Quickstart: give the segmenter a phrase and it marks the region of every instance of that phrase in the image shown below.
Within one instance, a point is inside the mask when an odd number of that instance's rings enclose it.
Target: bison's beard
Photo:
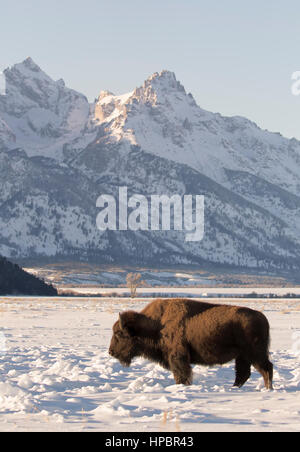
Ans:
[[[129,355],[123,355],[122,353],[118,353],[110,350],[109,353],[111,356],[118,360],[123,367],[129,367],[131,363],[133,356]]]
[[[129,367],[131,363],[131,358],[125,358],[127,359],[119,358],[118,357],[120,364],[124,367]]]

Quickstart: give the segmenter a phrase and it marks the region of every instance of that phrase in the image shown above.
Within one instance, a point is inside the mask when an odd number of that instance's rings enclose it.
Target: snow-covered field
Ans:
[[[9,431],[82,431],[182,431],[300,431],[300,300],[234,300],[234,304],[243,304],[263,311],[270,321],[272,338],[271,355],[275,370],[273,392],[263,389],[262,379],[256,371],[242,389],[233,389],[234,373],[233,363],[220,367],[205,368],[194,366],[194,384],[188,387],[175,385],[171,373],[143,359],[136,359],[130,368],[124,368],[107,353],[111,335],[111,328],[120,311],[130,308],[140,310],[149,300],[110,298],[2,298],[0,304],[0,430]]]

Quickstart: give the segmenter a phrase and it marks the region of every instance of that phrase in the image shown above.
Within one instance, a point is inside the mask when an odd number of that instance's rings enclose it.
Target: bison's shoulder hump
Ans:
[[[196,301],[189,299],[156,299],[145,307],[142,311],[143,314],[156,319],[162,319],[169,320],[177,318],[189,318],[201,313],[218,305],[209,303]]]

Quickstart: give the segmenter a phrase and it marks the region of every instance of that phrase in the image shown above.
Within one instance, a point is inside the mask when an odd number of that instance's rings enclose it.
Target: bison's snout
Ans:
[[[130,357],[125,357],[117,353],[110,348],[109,351],[109,355],[118,360],[120,360],[119,361],[123,367],[129,367],[131,363],[131,361]]]

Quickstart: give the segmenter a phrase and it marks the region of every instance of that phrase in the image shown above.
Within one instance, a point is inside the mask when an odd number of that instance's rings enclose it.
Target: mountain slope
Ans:
[[[201,109],[169,70],[154,74],[140,87],[122,96],[102,91],[94,104],[89,105],[85,97],[48,77],[30,58],[6,71],[8,86],[7,96],[0,97],[0,221],[1,230],[0,253],[9,256],[59,256],[108,262],[157,265],[186,264],[210,264],[268,269],[297,270],[300,265],[299,215],[300,211],[300,143],[260,129],[253,122],[241,117],[228,118]],[[205,234],[202,242],[184,242],[185,232],[173,231],[99,231],[96,227],[97,208],[96,201],[100,194],[112,194],[117,197],[119,186],[127,186],[129,194],[142,194],[149,198],[153,194],[199,194],[205,196]]]
[[[299,194],[300,182],[300,175],[298,170],[300,163],[300,144],[296,139],[289,140],[278,134],[262,130],[254,123],[242,117],[226,117],[203,110],[196,103],[191,94],[187,94],[184,88],[176,79],[174,74],[168,71],[163,71],[148,78],[142,86],[138,88],[130,95],[125,97],[125,101],[120,105],[120,96],[114,97],[110,94],[101,98],[96,105],[99,110],[102,105],[103,112],[100,123],[105,124],[109,134],[117,140],[128,141],[139,146],[146,151],[171,160],[189,165],[193,168],[221,183],[230,184],[224,169],[243,170],[262,178],[272,183],[275,178],[277,185],[289,190],[295,194]],[[106,111],[108,103],[107,98],[111,109]]]
[[[55,288],[51,285],[45,283],[41,280],[34,276],[26,272],[16,265],[11,263],[1,256],[0,257],[0,295],[27,295],[50,296],[56,296],[57,292]]]
[[[0,96],[0,109],[1,115],[0,132],[2,136],[2,142],[9,148],[21,147],[30,155],[40,155],[58,158],[62,158],[64,144],[77,139],[82,136],[82,132],[86,128],[90,113],[90,106],[85,96],[73,90],[66,88],[63,80],[54,81],[35,64],[32,59],[28,58],[22,63],[15,65],[11,68],[4,71],[6,79],[6,96]]]

